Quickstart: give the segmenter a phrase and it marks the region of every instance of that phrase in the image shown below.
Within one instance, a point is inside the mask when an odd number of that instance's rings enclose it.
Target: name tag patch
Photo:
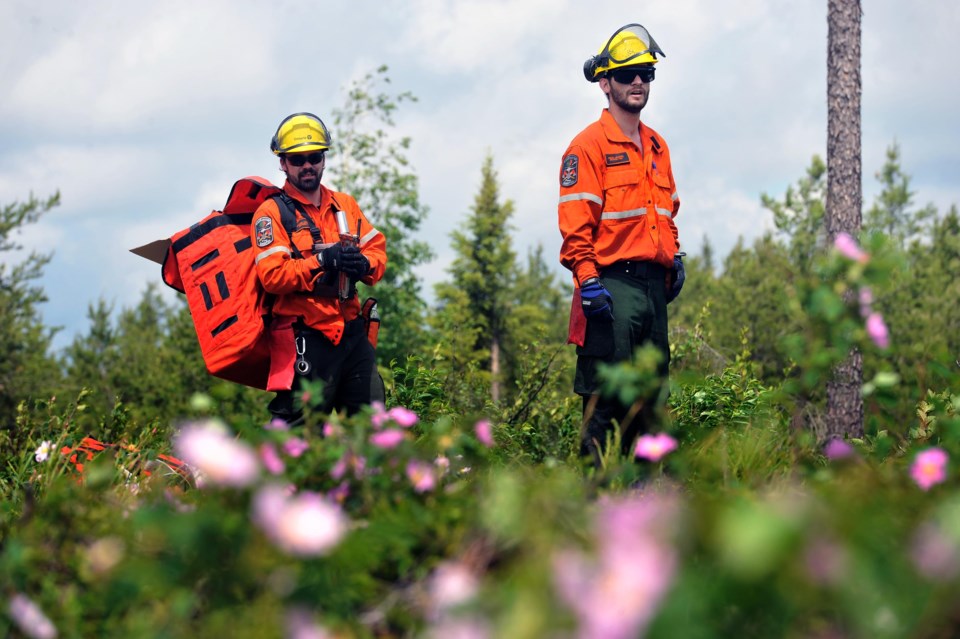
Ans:
[[[626,164],[630,164],[628,153],[624,152],[619,153],[609,154],[605,154],[605,160],[606,166],[614,166]]]

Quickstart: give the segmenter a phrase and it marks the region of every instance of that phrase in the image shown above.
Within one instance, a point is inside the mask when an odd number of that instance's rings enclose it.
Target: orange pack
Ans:
[[[292,201],[281,189],[263,178],[254,176],[241,179],[234,184],[223,210],[212,212],[200,221],[173,235],[162,265],[162,278],[165,283],[186,296],[207,370],[213,375],[226,380],[265,390],[280,390],[271,376],[271,358],[274,371],[292,371],[295,357],[292,329],[289,325],[270,327],[272,296],[264,291],[255,270],[250,231],[253,215],[260,204],[269,197],[276,200],[284,226],[292,228],[296,222]]]

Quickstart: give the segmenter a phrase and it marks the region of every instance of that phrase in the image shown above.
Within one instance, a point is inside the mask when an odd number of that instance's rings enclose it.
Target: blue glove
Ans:
[[[613,321],[612,305],[613,301],[610,294],[600,281],[599,278],[594,277],[587,280],[583,283],[580,290],[581,296],[581,303],[584,314],[588,319],[597,319],[605,321]]]
[[[668,289],[666,293],[666,303],[668,304],[679,296],[685,280],[685,271],[682,258],[685,253],[680,252],[674,256],[674,264],[671,275],[672,284]]]

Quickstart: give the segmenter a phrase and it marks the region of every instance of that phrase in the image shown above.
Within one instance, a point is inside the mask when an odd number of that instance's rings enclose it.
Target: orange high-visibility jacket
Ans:
[[[345,323],[359,317],[360,303],[356,295],[343,303],[335,297],[311,295],[316,281],[325,274],[319,270],[318,259],[313,250],[314,241],[307,223],[297,213],[297,226],[290,238],[282,223],[276,202],[269,198],[259,206],[253,217],[251,236],[254,249],[257,274],[265,290],[278,296],[273,305],[273,316],[299,317],[308,326],[320,331],[335,344],[340,343]],[[360,280],[371,286],[383,277],[387,263],[385,238],[365,217],[353,197],[320,186],[322,198],[319,207],[314,206],[288,181],[284,186],[284,191],[300,204],[319,229],[324,246],[340,241],[339,232],[335,217],[335,209],[344,211],[350,233],[356,233],[358,219],[360,223],[360,248],[372,268],[370,274]],[[290,246],[296,246],[303,258],[297,259]]]
[[[604,109],[599,120],[590,125],[574,138],[564,155],[560,174],[559,227],[563,240],[560,253],[561,263],[572,271],[577,283],[598,275],[598,269],[623,260],[652,261],[672,269],[675,254],[679,248],[678,232],[674,220],[680,206],[666,142],[660,135],[641,123],[639,129],[643,149],[626,137],[608,110]]]

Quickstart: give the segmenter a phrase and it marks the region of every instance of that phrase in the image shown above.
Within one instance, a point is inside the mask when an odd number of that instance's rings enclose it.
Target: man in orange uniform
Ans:
[[[616,31],[597,55],[584,62],[585,79],[598,84],[609,101],[600,118],[577,135],[564,153],[560,176],[559,225],[562,236],[561,263],[572,271],[576,289],[572,311],[570,343],[576,343],[578,355],[574,391],[583,397],[585,422],[580,453],[592,456],[596,465],[615,420],[620,424],[623,453],[628,453],[635,437],[651,427],[657,400],[662,400],[669,362],[666,304],[678,295],[684,276],[675,218],[680,204],[673,176],[668,148],[663,137],[640,121],[640,113],[647,102],[658,56],[665,56],[646,29],[638,24],[629,24]],[[630,361],[637,346],[653,344],[661,352],[661,388],[644,399],[641,412],[635,416],[615,398],[599,395],[598,364]]]
[[[297,318],[294,325],[297,356],[292,390],[278,392],[268,407],[273,416],[294,424],[303,414],[297,394],[303,380],[321,380],[325,388],[321,412],[344,408],[350,415],[371,402],[371,375],[375,374],[375,351],[368,340],[355,289],[357,280],[372,286],[383,277],[387,262],[384,236],[371,225],[351,196],[321,186],[326,153],[331,144],[328,130],[316,115],[298,112],[282,120],[271,142],[271,151],[280,158],[280,167],[287,177],[283,189],[295,211],[296,224],[292,234],[285,228],[276,200],[264,200],[254,215],[251,233],[256,253],[256,269],[264,290],[277,296],[273,306],[273,317]]]

